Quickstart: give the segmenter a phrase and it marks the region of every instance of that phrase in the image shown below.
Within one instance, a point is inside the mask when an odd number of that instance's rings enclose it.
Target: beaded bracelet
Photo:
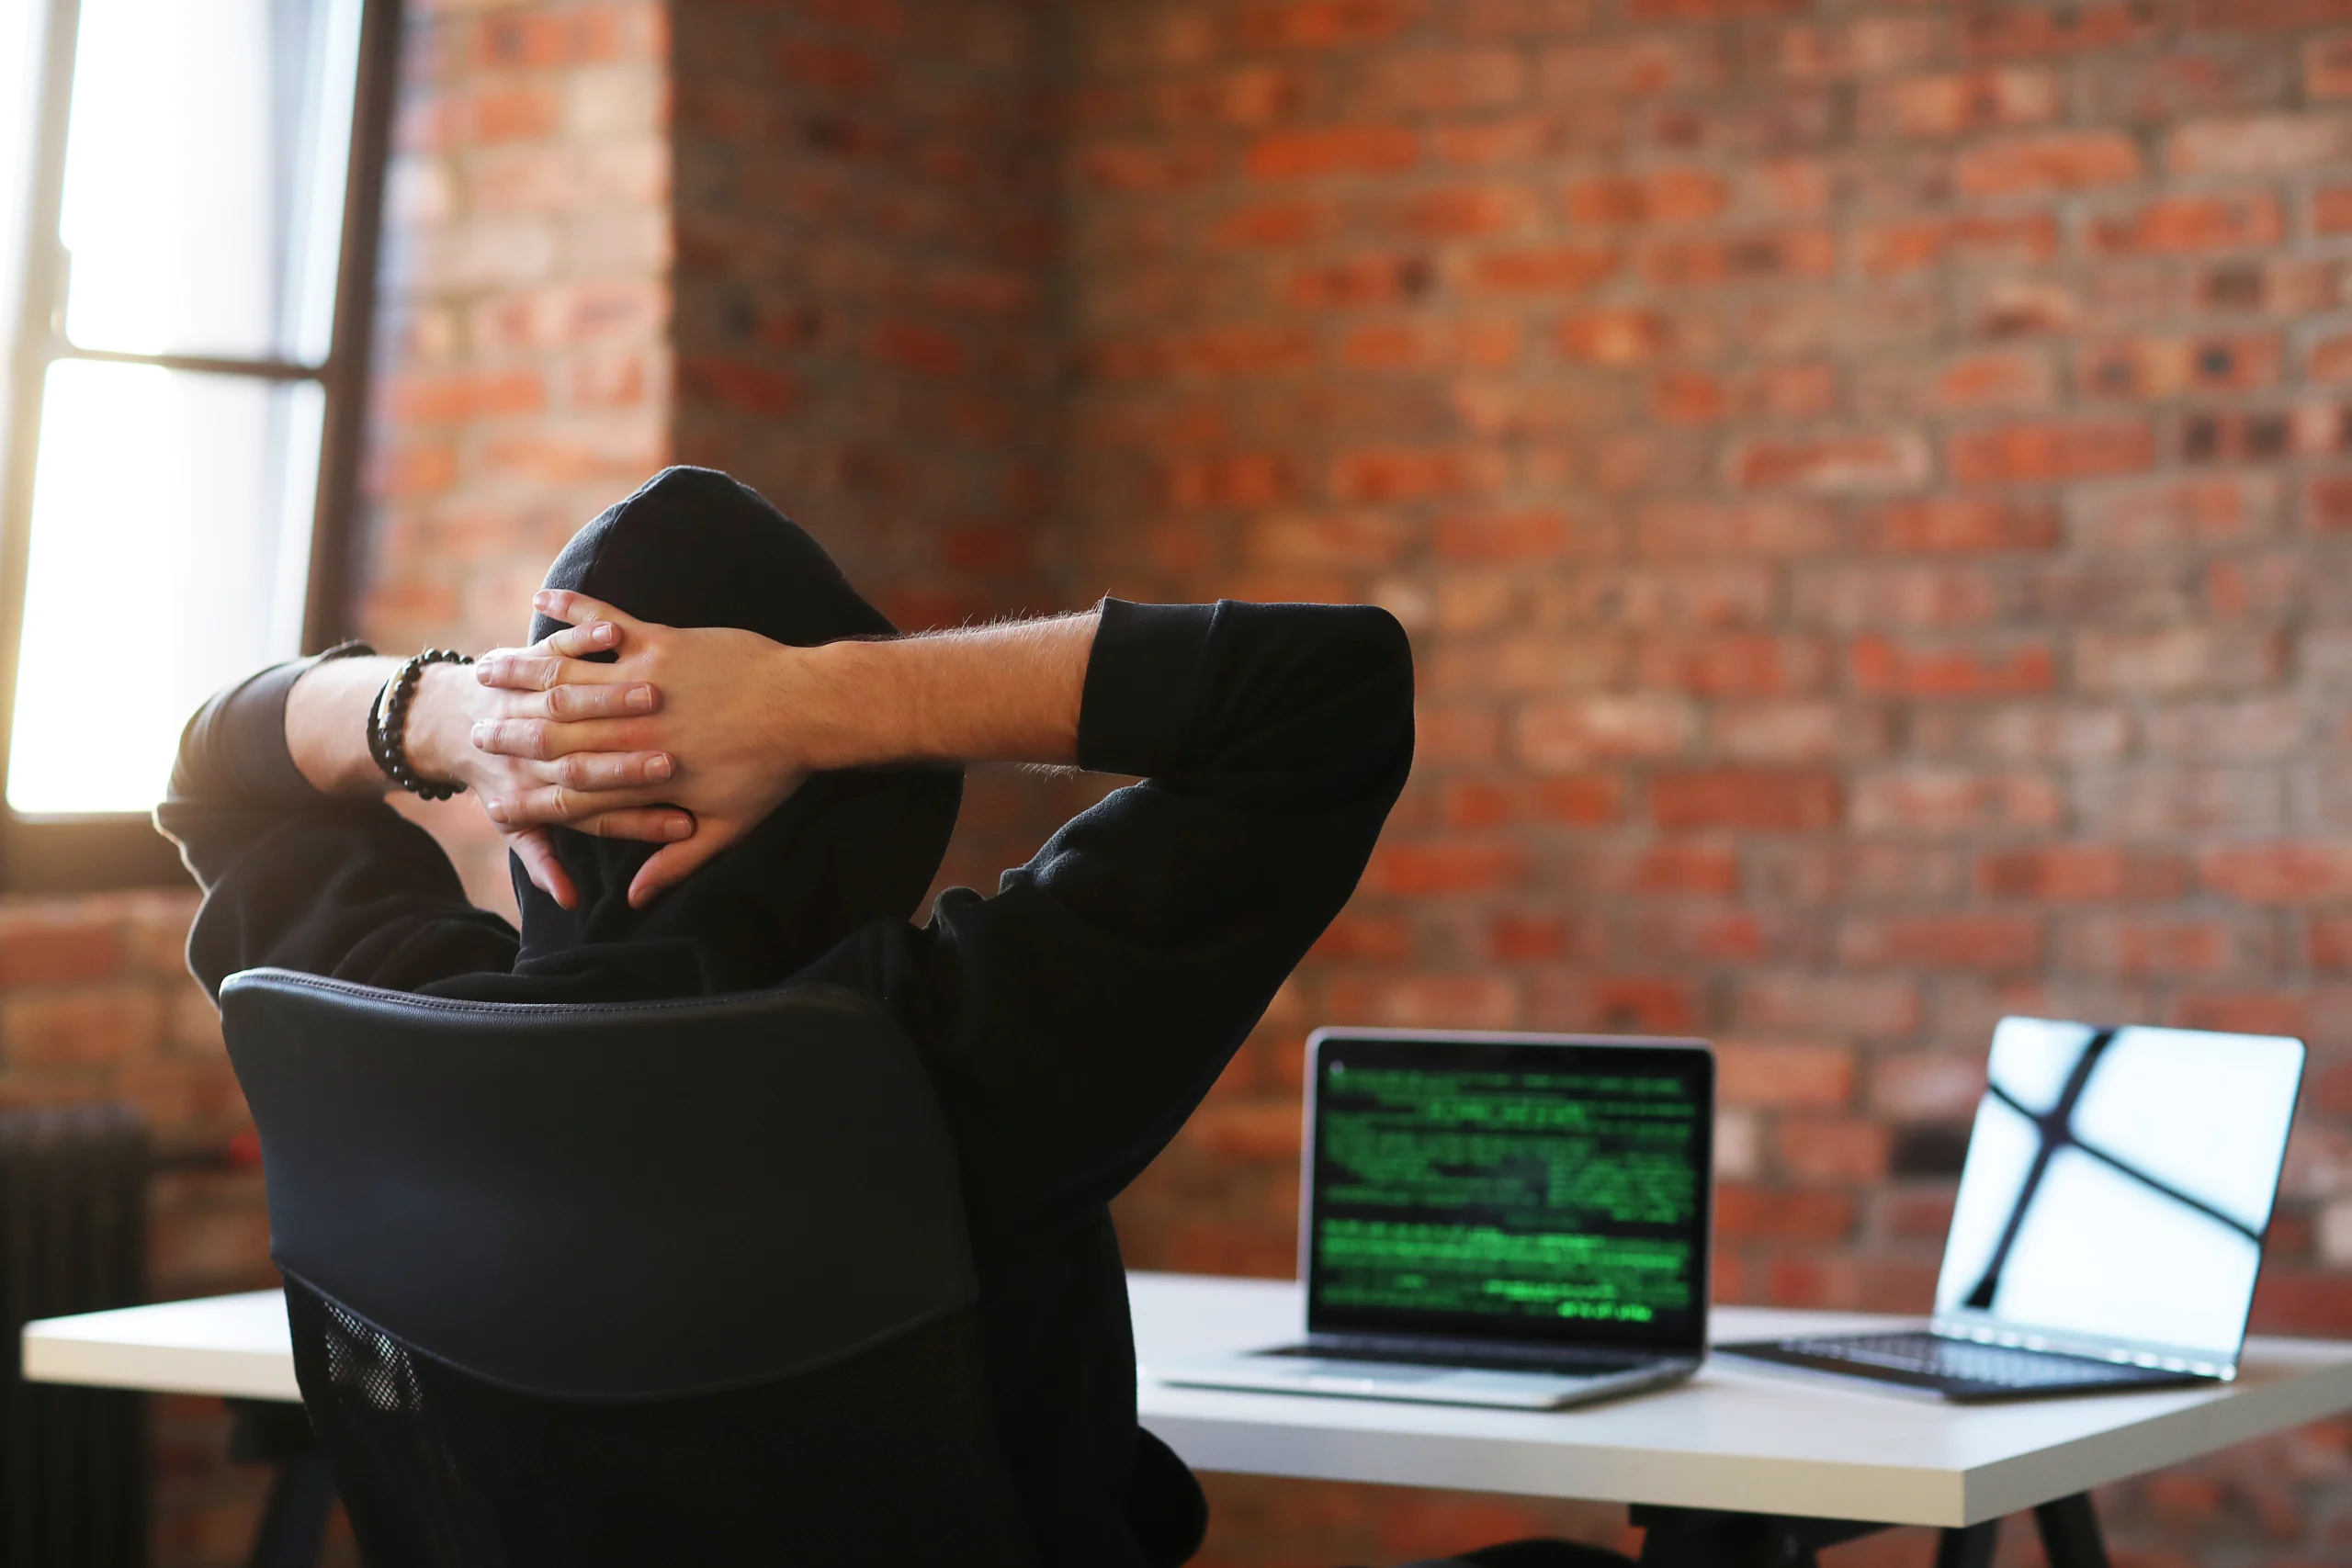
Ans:
[[[447,799],[466,790],[462,782],[425,782],[416,773],[407,756],[404,733],[410,707],[424,667],[437,662],[469,666],[474,660],[452,650],[429,649],[406,660],[383,687],[369,712],[367,739],[370,755],[386,776],[398,786],[428,801]]]

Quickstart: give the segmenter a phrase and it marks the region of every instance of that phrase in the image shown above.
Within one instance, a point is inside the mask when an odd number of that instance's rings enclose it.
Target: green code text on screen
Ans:
[[[1703,1199],[1702,1103],[1678,1077],[1528,1070],[1437,1070],[1328,1060],[1321,1066],[1317,1248],[1319,1304],[1339,1310],[1565,1318],[1645,1325],[1693,1310],[1700,1275],[1693,1220]]]

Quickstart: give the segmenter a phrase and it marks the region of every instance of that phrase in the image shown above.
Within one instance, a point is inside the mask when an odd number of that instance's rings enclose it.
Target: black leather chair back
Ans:
[[[287,1276],[306,1403],[329,1448],[371,1564],[685,1560],[743,1551],[796,1562],[1024,1562],[971,1328],[975,1284],[951,1139],[914,1048],[887,1017],[854,995],[822,986],[706,1000],[606,1006],[492,1005],[424,998],[261,969],[232,976],[220,994],[228,1048],[261,1133],[276,1259]]]

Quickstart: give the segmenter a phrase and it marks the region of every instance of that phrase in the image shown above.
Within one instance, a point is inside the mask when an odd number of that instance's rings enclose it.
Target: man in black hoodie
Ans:
[[[190,722],[160,822],[207,891],[188,956],[209,990],[235,970],[267,964],[426,995],[492,1001],[612,1002],[816,983],[845,986],[889,1011],[924,1055],[960,1150],[980,1282],[981,1329],[998,1432],[1043,1563],[1071,1568],[1159,1568],[1192,1554],[1205,1520],[1200,1491],[1182,1464],[1135,1422],[1135,1364],[1122,1267],[1106,1206],[1182,1126],[1306,951],[1350,896],[1412,760],[1412,666],[1404,633],[1384,611],[1354,606],[1102,604],[1083,615],[899,640],[808,536],[723,474],[672,468],[582,530],[551,569],[542,604],[591,618],[568,631],[543,615],[532,648],[473,670],[428,666],[401,734],[414,776],[474,786],[507,819],[522,929],[471,906],[433,839],[391,808],[365,731],[394,662],[356,646],[266,671],[213,698]],[[955,823],[963,760],[1063,763],[1142,778],[1073,818],[990,897],[954,888],[911,924]]]

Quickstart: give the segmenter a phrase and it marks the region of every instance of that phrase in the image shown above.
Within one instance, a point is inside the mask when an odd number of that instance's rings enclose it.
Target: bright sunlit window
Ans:
[[[19,272],[24,248],[23,223],[34,141],[37,65],[41,0],[0,0],[0,364],[9,363],[14,355]],[[6,430],[10,406],[11,378],[0,376],[0,430]]]
[[[23,215],[4,238],[6,298],[26,300],[11,385],[9,526],[24,558],[22,605],[0,605],[17,631],[4,793],[12,821],[146,811],[161,795],[182,723],[204,695],[238,673],[300,650],[334,375],[340,262],[367,0],[0,0],[0,213]],[[70,84],[64,116],[42,123],[43,71]]]

